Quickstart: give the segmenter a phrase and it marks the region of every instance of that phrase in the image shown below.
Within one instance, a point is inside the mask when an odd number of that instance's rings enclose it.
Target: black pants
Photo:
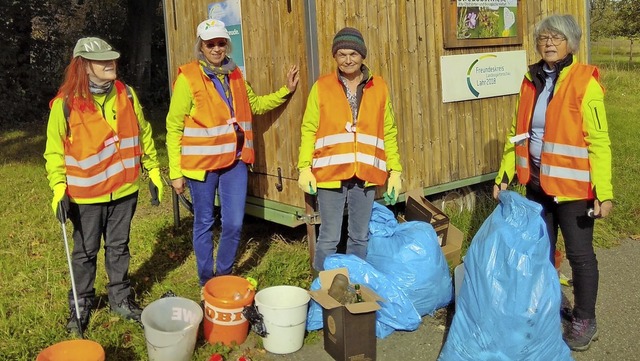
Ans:
[[[593,201],[581,200],[557,203],[552,196],[545,194],[543,190],[534,185],[527,185],[526,192],[526,198],[542,205],[543,209],[543,217],[547,227],[551,243],[550,259],[553,265],[558,233],[558,228],[562,232],[566,251],[566,257],[570,264],[572,272],[574,299],[574,316],[578,318],[587,319],[595,318],[595,306],[597,297],[599,277],[598,265],[593,246],[593,239],[594,219],[587,216],[587,209],[593,206]]]
[[[107,203],[87,204],[70,203],[69,219],[73,222],[73,235],[74,245],[72,255],[73,272],[79,299],[89,298],[93,299],[95,295],[94,285],[96,274],[97,255],[100,249],[101,239],[104,238],[105,258],[105,267],[109,279],[108,288],[109,303],[115,306],[130,295],[130,282],[128,273],[130,258],[129,246],[131,221],[136,209],[138,192]],[[69,304],[73,304],[73,298],[70,290],[69,295]]]

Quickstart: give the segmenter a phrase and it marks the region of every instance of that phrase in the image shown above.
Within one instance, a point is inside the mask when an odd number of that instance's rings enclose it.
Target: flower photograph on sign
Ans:
[[[517,36],[516,16],[517,8],[517,0],[458,0],[456,5],[458,22],[457,23],[457,39],[482,38],[493,38]]]

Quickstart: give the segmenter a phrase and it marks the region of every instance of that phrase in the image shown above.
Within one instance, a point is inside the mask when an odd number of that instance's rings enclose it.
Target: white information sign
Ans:
[[[518,93],[522,80],[527,68],[525,50],[514,51],[441,56],[441,73],[442,95],[443,102],[449,102],[469,100],[506,95]]]

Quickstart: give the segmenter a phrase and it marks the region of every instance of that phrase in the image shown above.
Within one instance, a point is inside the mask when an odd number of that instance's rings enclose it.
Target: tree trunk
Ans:
[[[133,74],[134,84],[139,90],[144,91],[150,89],[150,73],[152,37],[154,26],[155,13],[160,3],[160,0],[127,0],[128,14],[128,21],[130,32],[133,36],[129,37],[129,68]]]
[[[632,37],[630,40],[629,63],[631,65],[633,61],[633,44],[634,40]]]

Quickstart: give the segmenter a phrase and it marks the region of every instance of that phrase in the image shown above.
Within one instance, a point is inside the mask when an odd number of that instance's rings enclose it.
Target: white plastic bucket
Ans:
[[[179,297],[167,297],[156,300],[143,309],[141,320],[143,324],[149,359],[153,361],[189,361],[192,357],[198,333],[199,325],[203,317],[202,309],[198,304],[191,300]]]
[[[292,353],[298,350],[302,347],[305,333],[308,304],[310,300],[310,296],[306,290],[298,287],[282,285],[269,287],[259,291],[255,296],[255,303],[258,310],[262,315],[265,326],[267,332],[267,336],[262,338],[264,348],[271,353],[280,354]]]
[[[464,277],[464,263],[461,263],[454,268],[454,289],[455,301],[457,304],[457,301],[460,289],[461,289]]]

